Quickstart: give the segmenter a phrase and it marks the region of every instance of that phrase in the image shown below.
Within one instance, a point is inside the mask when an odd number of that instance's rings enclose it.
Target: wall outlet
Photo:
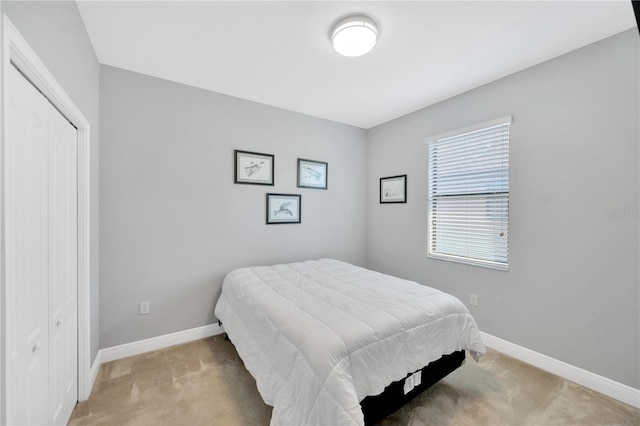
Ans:
[[[139,314],[142,315],[148,314],[150,311],[150,302],[148,301],[144,301],[139,303]]]
[[[474,294],[471,294],[470,297],[470,304],[473,306],[478,306],[478,296]]]

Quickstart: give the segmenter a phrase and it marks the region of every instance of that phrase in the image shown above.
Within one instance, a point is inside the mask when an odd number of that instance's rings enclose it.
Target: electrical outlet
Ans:
[[[478,296],[474,294],[471,294],[470,297],[470,304],[473,306],[478,306]]]
[[[144,301],[139,303],[139,314],[142,315],[148,314],[150,311],[150,302],[148,301]]]

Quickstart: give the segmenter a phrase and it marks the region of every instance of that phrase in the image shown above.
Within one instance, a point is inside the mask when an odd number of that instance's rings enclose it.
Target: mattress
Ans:
[[[314,261],[236,269],[225,277],[220,298],[214,311],[235,346],[247,369],[253,376],[263,400],[274,408],[270,424],[279,425],[329,424],[334,425],[365,424],[359,402],[368,396],[381,394],[385,387],[447,354],[466,349],[476,360],[486,352],[477,325],[465,306],[453,296],[420,284],[372,271],[333,259],[322,259]]]

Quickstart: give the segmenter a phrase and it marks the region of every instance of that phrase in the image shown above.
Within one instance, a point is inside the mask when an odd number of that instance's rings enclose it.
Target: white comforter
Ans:
[[[246,367],[256,380],[258,389],[265,402],[273,407],[271,425],[329,425],[363,424],[364,420],[359,402],[367,396],[380,394],[385,387],[446,354],[466,348],[477,360],[485,351],[476,323],[464,305],[455,297],[426,286],[364,269],[333,259],[239,269],[229,273],[225,279],[215,313],[234,344]]]

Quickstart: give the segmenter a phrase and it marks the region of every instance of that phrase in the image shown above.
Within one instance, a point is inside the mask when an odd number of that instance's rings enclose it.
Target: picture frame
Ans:
[[[234,150],[234,184],[241,184],[266,185],[274,186],[274,174],[275,156],[271,154],[267,154],[247,151]]]
[[[407,175],[402,175],[380,178],[380,204],[395,203],[407,203]]]
[[[301,223],[301,194],[286,194],[266,193],[266,224],[297,224]]]
[[[320,161],[310,160],[298,158],[297,165],[297,187],[302,188],[322,189],[327,190],[328,172],[328,163]]]

